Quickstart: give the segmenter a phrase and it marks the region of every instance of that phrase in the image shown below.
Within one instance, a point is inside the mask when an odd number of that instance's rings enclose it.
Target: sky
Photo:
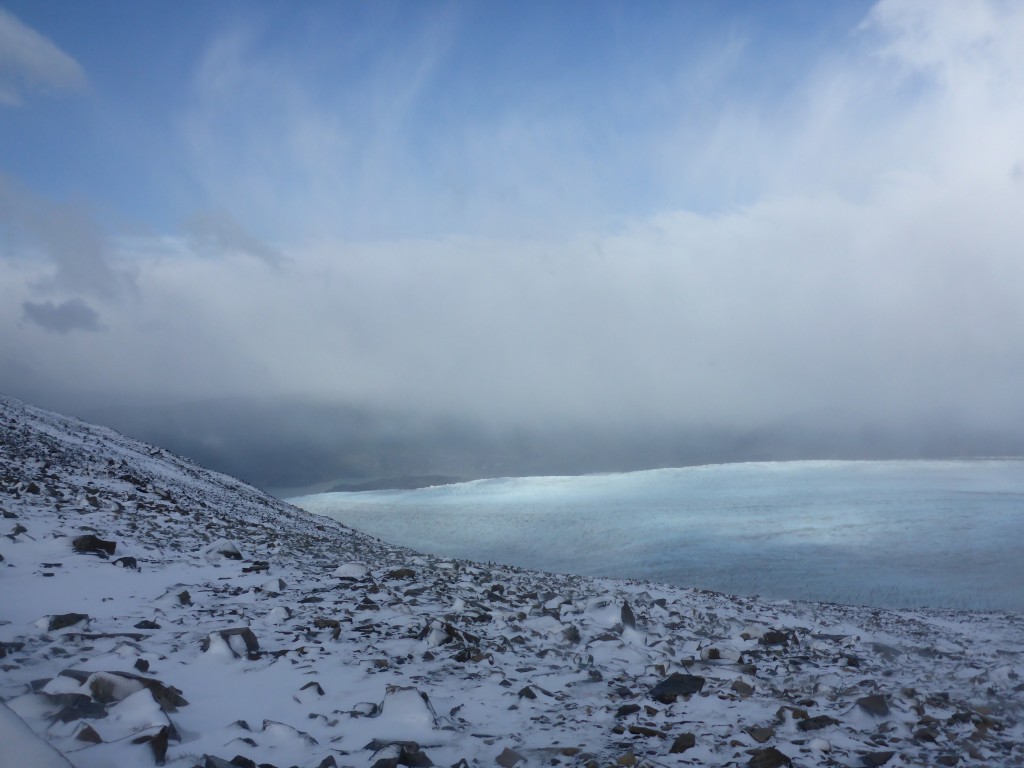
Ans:
[[[808,423],[839,432],[914,424],[994,436],[993,451],[1024,429],[1024,5],[1013,0],[743,1],[669,3],[275,2],[0,2],[0,391],[67,412],[125,414],[128,408],[188,408],[188,403],[260,403],[237,420],[288,423],[287,407],[394,415],[415,421],[455,419],[488,430],[770,430],[777,424]]]

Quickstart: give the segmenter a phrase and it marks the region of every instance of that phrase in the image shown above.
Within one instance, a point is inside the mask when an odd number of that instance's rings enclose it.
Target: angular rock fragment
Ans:
[[[635,629],[636,627],[636,621],[635,616],[628,602],[623,602],[620,613],[621,622],[623,626]]]
[[[495,762],[502,768],[513,768],[520,763],[525,762],[525,758],[519,753],[509,747],[505,747],[501,753],[495,758]]]
[[[250,627],[239,627],[221,630],[211,633],[201,641],[201,649],[204,653],[214,651],[222,653],[226,652],[237,658],[244,656],[252,657],[259,654],[259,642]]]
[[[741,680],[735,680],[730,684],[730,689],[743,697],[751,696],[754,692],[754,687]]]
[[[799,721],[798,726],[799,730],[806,732],[810,731],[819,730],[832,725],[837,725],[839,721],[827,715],[818,715],[820,716],[810,717]]]
[[[666,734],[659,730],[645,726],[639,725],[630,725],[627,729],[630,734],[638,736],[662,738],[665,738]]]
[[[688,696],[701,691],[705,683],[705,678],[698,676],[687,675],[677,672],[670,675],[652,688],[648,695],[663,704],[672,704],[679,696]]]
[[[886,717],[890,712],[886,697],[882,694],[873,694],[868,696],[862,697],[856,700],[855,704],[862,710],[875,717]]]
[[[211,544],[205,549],[204,554],[207,560],[214,563],[224,559],[240,561],[244,559],[242,552],[235,542],[225,539],[219,539]]]
[[[341,631],[341,626],[339,620],[323,617],[318,617],[314,619],[313,624],[317,629],[332,629],[332,638],[336,640],[339,639]]]
[[[880,751],[861,755],[861,763],[864,768],[878,768],[885,765],[896,755],[896,751]]]
[[[746,733],[758,743],[762,744],[767,742],[775,736],[775,728],[754,726],[744,729]]]
[[[792,762],[790,758],[772,746],[767,748],[754,750],[751,752],[752,756],[746,764],[747,768],[781,768],[784,766],[792,766]]]
[[[103,540],[92,534],[86,534],[74,538],[72,542],[73,549],[77,552],[85,554],[94,554],[104,558],[111,556],[116,552],[116,542]]]
[[[375,740],[366,747],[373,750],[375,760],[370,768],[396,768],[401,765],[410,768],[431,768],[434,764],[427,754],[420,747],[418,743],[410,741],[382,742]]]
[[[79,741],[94,744],[102,743],[102,739],[95,729],[90,725],[86,723],[83,723],[76,733],[74,738]]]
[[[696,745],[696,735],[690,732],[681,734],[675,738],[669,750],[670,754],[678,754],[682,753]]]
[[[50,617],[47,625],[47,631],[56,631],[67,628],[84,621],[88,621],[90,617],[86,614],[76,613],[66,613],[68,614],[55,615]]]

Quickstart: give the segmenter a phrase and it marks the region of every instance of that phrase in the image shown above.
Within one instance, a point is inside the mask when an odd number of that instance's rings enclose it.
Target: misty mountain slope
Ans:
[[[78,767],[148,765],[398,766],[661,765],[1023,765],[1024,741],[1020,704],[1024,666],[1024,623],[1018,614],[871,610],[816,603],[774,603],[641,582],[567,576],[416,554],[289,506],[227,477],[112,432],[0,397],[0,695],[7,708]],[[33,746],[18,722],[4,712],[0,764]]]

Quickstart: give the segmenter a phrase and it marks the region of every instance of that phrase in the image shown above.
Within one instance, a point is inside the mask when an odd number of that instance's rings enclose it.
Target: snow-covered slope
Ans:
[[[11,712],[78,766],[221,765],[327,766],[526,765],[1024,765],[1024,727],[1021,722],[1024,622],[1015,614],[869,610],[815,603],[773,603],[640,582],[563,576],[416,554],[291,507],[229,478],[111,432],[0,397],[0,695],[9,709],[0,720],[0,766],[41,749]]]

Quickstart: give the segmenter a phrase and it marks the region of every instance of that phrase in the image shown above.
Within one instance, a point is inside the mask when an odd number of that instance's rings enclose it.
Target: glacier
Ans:
[[[290,499],[291,503],[385,540],[441,556],[496,562],[539,570],[652,581],[770,599],[823,601],[891,608],[941,608],[1024,611],[1024,458],[892,461],[804,461],[730,464],[583,476],[499,478],[415,490],[317,494]]]

